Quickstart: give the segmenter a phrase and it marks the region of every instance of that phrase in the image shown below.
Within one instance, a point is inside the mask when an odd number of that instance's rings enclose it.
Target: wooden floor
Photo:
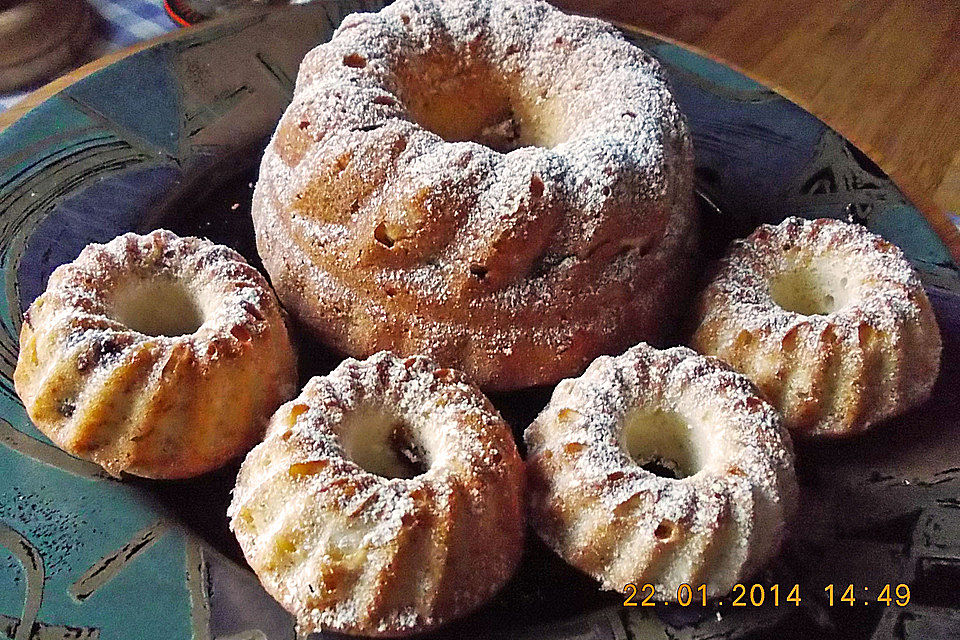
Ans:
[[[800,104],[851,140],[888,173],[908,196],[926,212],[940,232],[952,236],[954,256],[960,255],[960,244],[943,211],[960,212],[960,0],[555,0],[566,9],[632,24],[687,44],[737,68]]]

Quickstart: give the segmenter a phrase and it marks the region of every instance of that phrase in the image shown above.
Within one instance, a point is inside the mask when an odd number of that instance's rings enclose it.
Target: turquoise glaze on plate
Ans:
[[[55,448],[30,423],[11,386],[22,311],[42,291],[53,268],[74,258],[88,242],[103,242],[128,230],[143,232],[161,225],[235,246],[257,265],[248,213],[250,189],[260,152],[290,98],[299,60],[315,44],[326,39],[345,14],[377,3],[338,1],[232,18],[140,52],[88,77],[46,101],[0,135],[0,250],[6,295],[0,303],[0,579],[0,638],[188,639],[294,638],[293,620],[268,597],[244,565],[224,523],[235,467],[193,481],[164,483],[127,478],[120,482]],[[955,356],[960,273],[940,239],[883,172],[844,139],[798,107],[734,71],[675,46],[644,36],[629,36],[663,62],[695,135],[698,189],[719,211],[705,207],[705,251],[716,253],[732,238],[790,214],[857,220],[901,246],[928,282],[944,328],[948,358]],[[449,637],[619,638],[643,632],[738,634],[786,625],[799,630],[798,614],[823,637],[831,637],[810,615],[769,608],[745,611],[718,604],[704,610],[665,610],[653,615],[619,607],[619,597],[598,594],[595,587],[533,542],[517,578],[484,610],[440,634]],[[909,539],[922,513],[938,519],[937,501],[957,487],[957,471],[937,465],[955,455],[932,448],[927,467],[904,461],[912,476],[946,478],[901,500]],[[544,390],[494,399],[518,431],[545,400]],[[865,463],[836,463],[863,500],[870,500]],[[945,397],[906,422],[913,425],[946,418],[957,394]],[[866,637],[898,623],[884,612],[854,620]],[[787,556],[773,565],[772,576],[794,581],[806,579]],[[891,565],[891,580],[922,580],[903,562]],[[868,451],[881,445],[867,437],[858,446]],[[335,363],[327,352],[316,371]],[[900,554],[916,561],[917,546]],[[816,469],[821,453],[807,453]],[[955,417],[939,437],[957,428]],[[882,516],[899,523],[900,511]]]

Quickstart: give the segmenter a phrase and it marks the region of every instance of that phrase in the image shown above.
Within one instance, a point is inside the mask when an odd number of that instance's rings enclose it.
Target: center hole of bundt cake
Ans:
[[[824,268],[815,264],[794,266],[774,277],[770,283],[770,294],[776,304],[786,310],[806,315],[827,315],[840,309],[846,304],[850,276],[836,268]]]
[[[401,93],[410,115],[419,125],[450,142],[473,141],[503,153],[527,146],[552,147],[561,142],[550,123],[552,119],[541,117],[547,110],[543,103],[535,109],[528,107],[536,101],[526,99],[515,87],[511,87],[480,61],[470,60],[464,66],[457,68],[441,62],[429,62],[417,64],[406,74]]]
[[[414,436],[413,431],[406,422],[393,416],[383,414],[373,409],[359,412],[357,428],[346,430],[348,434],[343,443],[347,457],[368,472],[387,478],[412,478],[425,473],[429,466],[426,453]]]
[[[691,430],[686,420],[674,411],[653,410],[642,408],[631,411],[624,422],[622,440],[623,445],[633,460],[643,468],[658,476],[677,479],[688,477],[697,473],[700,469],[700,465],[698,452],[691,438]]]
[[[178,280],[161,278],[160,279],[131,283],[116,292],[114,300],[113,313],[116,320],[133,330],[151,336],[180,336],[194,333],[203,324],[203,314],[192,293]]]

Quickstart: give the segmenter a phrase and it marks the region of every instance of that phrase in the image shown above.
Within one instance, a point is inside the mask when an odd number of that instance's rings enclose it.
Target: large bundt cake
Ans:
[[[827,219],[811,221],[790,217],[777,226],[763,225],[744,240],[735,242],[701,296],[697,309],[699,324],[691,343],[700,352],[715,355],[748,376],[784,415],[788,427],[796,434],[814,436],[837,436],[863,431],[873,424],[912,407],[928,397],[939,373],[941,340],[937,323],[921,282],[898,248],[858,225]]]
[[[523,549],[524,524],[522,499],[523,467],[509,428],[478,389],[459,372],[439,368],[425,357],[398,358],[384,351],[363,362],[347,359],[328,376],[312,378],[299,397],[280,408],[269,424],[265,440],[248,455],[241,468],[230,509],[231,525],[247,559],[268,592],[296,616],[300,633],[326,630],[353,634],[395,636],[426,630],[469,612],[492,596],[513,573]]]
[[[485,388],[504,389],[551,382],[578,372],[599,353],[618,351],[641,339],[655,339],[675,311],[694,242],[691,143],[686,126],[657,63],[602,21],[566,15],[538,0],[475,0],[452,2],[400,0],[378,13],[347,16],[331,40],[310,52],[301,65],[294,97],[266,150],[254,196],[253,213],[259,251],[285,308],[326,342],[353,356],[365,356],[382,349],[431,355],[443,365],[458,367]]]
[[[622,591],[627,583],[652,586],[653,600],[680,600],[702,591],[704,597],[723,595],[758,571],[777,552],[798,501],[791,441],[776,410],[760,398],[748,380],[713,358],[702,357],[686,347],[660,351],[641,343],[618,357],[599,357],[580,378],[564,380],[557,386],[549,404],[526,431],[531,516],[537,532],[563,559],[601,581],[603,588]]]
[[[246,452],[259,440],[271,412],[296,392],[296,359],[279,304],[262,275],[233,250],[198,238],[179,238],[167,231],[156,231],[146,236],[125,234],[104,245],[88,245],[74,262],[56,268],[45,291],[25,313],[20,338],[20,351],[14,377],[16,388],[33,423],[62,450],[97,463],[116,476],[122,471],[155,478],[183,478],[213,469]]]

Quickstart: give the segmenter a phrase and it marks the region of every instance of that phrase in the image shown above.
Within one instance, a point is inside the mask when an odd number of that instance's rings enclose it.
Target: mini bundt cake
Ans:
[[[531,516],[537,533],[567,562],[599,580],[605,589],[622,591],[627,583],[654,585],[654,599],[677,600],[680,585],[705,586],[708,597],[726,594],[735,584],[755,573],[778,549],[796,505],[798,491],[794,472],[791,442],[776,410],[760,398],[750,381],[718,362],[682,347],[659,351],[643,343],[616,357],[604,356],[594,361],[580,378],[564,380],[557,386],[548,405],[526,431]]]
[[[56,268],[45,291],[24,314],[14,385],[33,423],[62,450],[98,464],[115,476],[122,471],[153,478],[183,478],[207,472],[248,451],[260,439],[270,414],[295,393],[297,380],[295,356],[279,302],[262,275],[233,250],[198,238],[180,238],[166,230],[143,236],[125,234],[104,245],[88,245],[74,262]]]
[[[786,424],[796,435],[835,436],[859,432],[926,399],[939,373],[941,341],[937,323],[921,282],[898,248],[860,226],[830,219],[809,221],[793,217],[775,226],[763,225],[746,239],[734,243],[700,298],[697,309],[699,325],[692,339],[692,346],[702,353],[715,355],[749,377],[785,417]]]
[[[656,339],[675,314],[695,241],[691,143],[687,128],[657,63],[602,21],[566,15],[538,0],[472,0],[457,2],[399,0],[378,13],[346,16],[331,41],[312,50],[302,63],[293,99],[264,155],[252,210],[260,254],[285,307],[323,341],[350,355],[362,357],[383,349],[431,356],[442,365],[459,368],[487,389],[508,389],[553,382],[581,371],[598,353],[617,352],[641,339]]]
[[[488,600],[513,573],[523,550],[523,466],[510,430],[482,393],[459,372],[439,367],[425,357],[399,358],[383,351],[362,362],[347,358],[329,376],[312,378],[298,398],[282,406],[270,421],[265,440],[250,452],[240,470],[229,511],[230,523],[248,561],[267,591],[297,618],[299,632],[330,631],[361,635],[398,636],[433,628],[466,613]]]

